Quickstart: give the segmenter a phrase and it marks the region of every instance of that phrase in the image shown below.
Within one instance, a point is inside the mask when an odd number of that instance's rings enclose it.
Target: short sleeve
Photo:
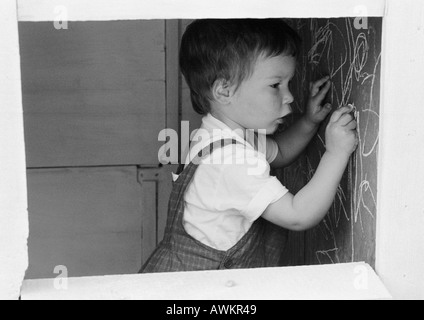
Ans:
[[[272,163],[277,157],[279,150],[279,149],[278,145],[275,140],[269,137],[267,137],[266,140],[266,161],[267,159],[268,163]]]
[[[235,210],[245,216],[248,220],[252,222],[262,215],[268,206],[282,197],[289,192],[280,182],[277,178],[270,175],[270,167],[264,155],[253,150],[246,150],[243,159],[238,158],[230,164],[222,165],[215,195],[216,205],[216,209],[220,211],[231,210]]]
[[[260,134],[258,135],[257,146],[258,152],[259,152],[265,156],[268,163],[272,163],[276,158],[278,154],[279,150],[279,149],[278,145],[274,139],[264,134]]]

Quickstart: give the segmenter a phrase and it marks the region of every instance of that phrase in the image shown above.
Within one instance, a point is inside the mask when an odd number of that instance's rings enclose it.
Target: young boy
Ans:
[[[324,218],[332,203],[350,156],[357,146],[356,122],[350,113],[352,108],[343,107],[334,112],[326,129],[326,150],[312,180],[294,196],[274,177],[270,176],[270,167],[285,167],[299,156],[316,133],[320,124],[330,113],[331,105],[320,106],[331,85],[328,77],[311,84],[311,95],[304,115],[287,130],[272,137],[284,117],[291,112],[290,105],[294,100],[288,85],[295,74],[296,62],[300,40],[295,32],[280,19],[246,19],[242,20],[198,20],[189,25],[181,42],[180,63],[182,72],[190,88],[193,108],[204,116],[201,130],[194,136],[186,166],[175,182],[169,205],[168,221],[164,239],[144,266],[141,272],[161,272],[277,266],[282,251],[287,230],[305,230],[316,225]],[[258,144],[247,137],[252,130],[256,133]],[[269,222],[284,229],[270,227]]]

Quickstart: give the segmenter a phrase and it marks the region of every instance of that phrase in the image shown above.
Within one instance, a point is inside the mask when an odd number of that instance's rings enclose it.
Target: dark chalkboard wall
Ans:
[[[357,110],[356,114],[359,127],[360,144],[351,161],[338,190],[335,201],[328,215],[317,227],[302,234],[292,232],[284,260],[284,264],[292,265],[301,264],[320,264],[365,261],[374,266],[375,262],[375,240],[377,185],[377,154],[378,148],[381,48],[382,18],[368,18],[367,29],[356,29],[355,18],[338,18],[336,19],[293,19],[287,20],[299,33],[303,40],[303,47],[298,62],[297,74],[293,82],[292,89],[297,101],[292,105],[298,113],[302,112],[308,97],[309,82],[327,75],[331,76],[333,84],[326,101],[332,103],[334,110],[348,104],[354,105]],[[318,135],[313,141],[303,157],[289,168],[277,173],[281,181],[294,192],[300,189],[313,175],[325,150],[325,124],[324,122]]]

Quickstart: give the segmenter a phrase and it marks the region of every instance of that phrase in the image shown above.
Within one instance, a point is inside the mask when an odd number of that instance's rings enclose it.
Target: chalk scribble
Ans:
[[[332,103],[334,110],[350,103],[358,110],[355,114],[358,123],[359,145],[353,156],[347,173],[338,189],[336,198],[329,213],[322,223],[306,237],[305,246],[313,249],[310,256],[308,263],[337,263],[361,260],[373,264],[373,247],[368,250],[356,247],[359,242],[361,246],[374,246],[377,188],[377,162],[379,115],[379,85],[381,54],[380,42],[381,40],[380,29],[372,26],[380,22],[370,19],[369,30],[355,30],[351,17],[344,19],[299,19],[290,21],[298,30],[303,39],[303,54],[299,58],[297,74],[293,86],[294,94],[301,99],[293,106],[300,111],[306,104],[307,90],[310,82],[328,74],[332,80],[332,87],[327,100]],[[304,183],[311,179],[325,150],[325,136],[323,128],[303,160],[287,170],[284,175],[285,183],[297,186],[302,178],[299,169],[303,164]],[[362,257],[358,251],[369,251]]]

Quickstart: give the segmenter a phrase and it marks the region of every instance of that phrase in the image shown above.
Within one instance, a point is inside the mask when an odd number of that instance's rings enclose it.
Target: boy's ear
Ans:
[[[214,100],[224,105],[229,103],[234,92],[233,91],[233,87],[227,80],[223,79],[220,79],[216,80],[212,88],[212,93]]]

